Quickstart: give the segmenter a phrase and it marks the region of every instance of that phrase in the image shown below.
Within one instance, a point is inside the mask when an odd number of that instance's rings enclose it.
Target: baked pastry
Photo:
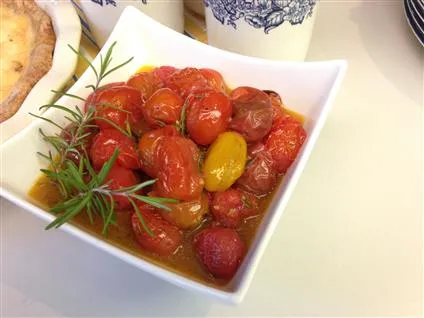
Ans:
[[[0,0],[0,118],[0,122],[5,121],[16,113],[35,84],[50,70],[52,63],[53,52],[56,40],[50,17],[32,0]]]

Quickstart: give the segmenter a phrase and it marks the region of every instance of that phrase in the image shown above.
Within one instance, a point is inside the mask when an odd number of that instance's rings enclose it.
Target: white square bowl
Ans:
[[[143,260],[68,224],[60,228],[97,247],[145,271],[179,286],[202,293],[233,304],[241,302],[248,289],[258,263],[308,159],[329,112],[334,98],[346,71],[347,65],[346,61],[338,61],[295,63],[270,61],[242,56],[217,49],[198,42],[165,27],[149,18],[133,7],[128,7],[124,12],[101,52],[103,56],[113,42],[117,41],[113,55],[113,63],[118,64],[134,56],[133,61],[108,77],[106,82],[111,82],[125,80],[142,65],[160,65],[207,67],[220,71],[228,84],[232,87],[247,85],[279,92],[287,107],[306,116],[305,126],[308,136],[298,157],[279,186],[258,230],[252,245],[237,273],[229,285],[229,290],[225,291],[206,285]],[[39,127],[48,133],[56,132],[52,126],[41,120],[36,120],[20,133],[2,145],[0,149],[1,167],[0,194],[11,201],[46,221],[50,222],[54,219],[52,215],[31,203],[27,195],[28,191],[40,174],[40,168],[45,168],[46,163],[36,155],[37,151],[46,152],[47,146],[39,134]],[[69,92],[81,96],[87,96],[91,91],[84,86],[94,83],[94,73],[88,69]],[[65,123],[62,112],[53,109],[46,112],[45,116],[61,124]],[[71,106],[75,105],[82,106],[77,100],[64,97],[59,100],[57,104]],[[99,56],[94,60],[94,66],[99,67]]]

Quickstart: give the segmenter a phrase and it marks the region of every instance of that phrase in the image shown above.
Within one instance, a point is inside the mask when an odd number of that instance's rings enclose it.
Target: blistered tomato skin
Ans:
[[[108,184],[108,188],[112,190],[119,190],[120,188],[134,186],[140,182],[139,177],[133,172],[135,171],[119,166],[118,164],[114,164],[111,168],[103,184]],[[118,195],[112,195],[117,209],[128,209],[132,207],[131,204],[126,197]]]
[[[142,136],[139,140],[138,146],[139,152],[143,165],[142,170],[148,175],[153,178],[157,178],[158,168],[157,163],[154,158],[154,154],[159,140],[164,137],[174,136],[178,136],[179,134],[177,130],[174,126],[165,126],[165,127],[153,130],[150,131],[142,135]]]
[[[140,72],[130,77],[126,84],[128,86],[135,88],[140,91],[141,95],[146,99],[150,98],[151,95],[157,90],[163,87],[163,84],[161,80],[155,73],[151,72]]]
[[[111,158],[116,148],[119,150],[119,154],[116,160],[116,163],[123,167],[130,169],[137,169],[141,168],[141,162],[137,150],[137,146],[136,142],[119,131],[114,129],[106,129],[101,131],[94,137],[92,146],[90,150],[90,157],[93,166],[97,169],[101,169],[104,164]]]
[[[183,106],[183,101],[181,97],[170,89],[168,88],[163,88],[158,90],[147,100],[142,109],[144,117],[146,121],[152,128],[156,128],[161,124],[173,124],[180,118],[181,114],[181,110]]]
[[[177,70],[175,67],[169,66],[161,66],[154,69],[153,69],[152,73],[153,73],[158,77],[160,78],[163,83],[166,83],[172,74]]]
[[[203,193],[199,197],[193,200],[184,202],[168,204],[166,205],[171,208],[171,211],[165,211],[161,210],[160,212],[163,218],[172,224],[176,226],[181,229],[185,230],[194,229],[200,225],[204,219],[205,215],[208,213],[208,209],[209,203],[207,194]]]
[[[242,195],[240,190],[230,188],[228,190],[221,192],[215,192],[213,195],[213,200],[211,206],[211,212],[213,216],[215,221],[224,227],[237,228],[240,224],[242,220],[241,210],[243,205],[242,200]]]
[[[154,233],[154,237],[150,236],[145,230],[136,213],[133,213],[131,220],[133,232],[138,243],[143,249],[163,257],[169,256],[177,252],[181,245],[183,239],[181,231],[175,226],[164,220],[161,216],[150,209],[150,208],[143,205],[139,205],[140,212],[147,226]]]
[[[114,82],[102,86],[97,89],[96,92],[92,92],[87,98],[84,107],[84,111],[87,112],[89,107],[91,106],[94,107],[94,105],[93,103],[97,95],[103,90],[114,87],[121,86],[125,85],[125,82]]]
[[[232,112],[232,106],[228,97],[224,93],[209,90],[208,91],[189,97],[189,104],[186,113],[186,122],[187,130],[190,136],[197,144],[206,146],[212,143],[220,133],[224,132],[228,127]]]
[[[202,192],[204,185],[204,181],[198,167],[199,153],[197,146],[189,139],[177,136],[160,139],[155,150],[154,158],[158,165],[158,169],[157,180],[154,186],[155,191],[162,197],[174,198],[180,200],[189,201],[199,197]]]
[[[166,83],[167,87],[171,89],[180,95],[183,99],[187,98],[189,94],[193,91],[204,88],[204,87],[208,87],[208,82],[207,80],[198,69],[194,68],[186,68],[179,70],[175,71],[168,79]]]
[[[199,70],[201,74],[205,77],[208,83],[208,86],[217,91],[225,93],[226,89],[226,87],[222,75],[218,72],[212,69],[204,68],[203,68]]]
[[[235,230],[227,228],[216,227],[204,229],[197,234],[194,239],[193,245],[196,256],[205,269],[217,278],[228,280],[232,278],[236,272],[242,260],[245,250],[245,245],[238,233]]]
[[[134,88],[126,86],[121,86],[117,87],[113,87],[103,90],[95,97],[94,104],[96,109],[95,114],[95,124],[101,129],[116,128],[107,121],[109,121],[126,131],[133,124],[144,119],[143,118],[141,108],[144,101],[140,92]]]
[[[205,181],[205,188],[209,191],[213,192],[218,191],[226,191],[242,174],[245,167],[247,155],[247,146],[246,142],[242,136],[235,132],[226,132],[219,135],[218,137],[210,147],[203,164],[203,170]]]
[[[270,154],[275,164],[275,167],[278,173],[285,173],[294,161],[296,158],[306,138],[306,133],[300,122],[296,121],[293,117],[288,117],[284,120],[278,121],[271,132],[267,137],[265,141],[265,147]]]
[[[273,118],[273,110],[270,99],[263,91],[250,89],[248,93],[245,93],[232,100],[233,108],[233,117],[229,127],[234,130],[240,133],[249,143],[259,141],[267,135],[271,129]]]
[[[265,93],[269,96],[273,110],[273,124],[285,115],[283,102],[279,94],[275,92],[270,90],[266,90]]]

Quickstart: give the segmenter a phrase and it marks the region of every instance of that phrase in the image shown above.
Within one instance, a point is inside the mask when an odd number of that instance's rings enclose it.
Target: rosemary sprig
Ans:
[[[116,206],[115,199],[122,196],[126,198],[131,204],[146,232],[153,236],[154,235],[144,220],[136,202],[142,202],[164,210],[171,210],[165,203],[174,203],[179,201],[173,199],[143,196],[139,194],[140,190],[153,184],[156,180],[151,180],[129,187],[121,188],[116,190],[109,187],[109,183],[105,181],[120,152],[116,149],[111,158],[106,162],[98,173],[92,167],[85,147],[87,139],[91,134],[90,129],[96,128],[94,120],[103,120],[109,123],[107,119],[95,116],[95,107],[89,106],[87,112],[83,113],[79,107],[72,108],[54,103],[41,106],[39,110],[57,109],[64,112],[64,117],[68,122],[65,128],[52,120],[41,115],[29,114],[49,123],[59,130],[59,134],[47,135],[40,128],[40,133],[45,141],[55,150],[55,156],[50,150],[47,154],[37,153],[51,164],[49,169],[40,169],[43,173],[58,185],[62,196],[64,200],[51,208],[51,212],[60,215],[45,228],[57,228],[67,222],[80,213],[86,212],[91,223],[95,222],[94,217],[101,217],[103,222],[102,234],[107,235],[110,224],[115,224],[116,214]],[[82,54],[70,46],[69,47],[88,64],[95,74],[96,84],[87,86],[92,88],[95,93],[100,87],[102,80],[110,74],[130,62],[132,58],[110,69],[115,42],[111,46],[104,57],[100,54],[100,71],[96,69]],[[82,102],[86,100],[82,97],[64,92],[55,92],[76,99]],[[78,163],[69,158],[71,154],[75,154],[74,158],[79,158]],[[110,124],[124,133],[129,134],[110,122]],[[66,127],[66,138],[62,133]],[[99,105],[103,106],[114,107],[113,105]]]

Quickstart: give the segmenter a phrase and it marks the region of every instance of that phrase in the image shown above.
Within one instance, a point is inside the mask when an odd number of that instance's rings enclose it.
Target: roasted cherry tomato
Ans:
[[[147,99],[157,90],[163,87],[163,84],[161,80],[155,73],[151,72],[141,72],[133,75],[127,82],[127,86],[133,87],[140,91],[142,96]]]
[[[306,138],[306,133],[300,122],[288,115],[285,120],[281,120],[274,126],[272,131],[267,137],[265,141],[265,147],[270,154],[275,164],[275,167],[278,173],[285,173],[296,158]]]
[[[247,155],[247,145],[245,140],[240,134],[233,132],[226,132],[219,135],[209,149],[203,165],[203,169],[205,180],[205,188],[209,191],[224,191],[230,187],[242,174],[245,167]]]
[[[90,158],[94,167],[100,169],[112,156],[116,148],[120,151],[116,161],[121,166],[130,169],[137,169],[141,168],[141,162],[137,150],[137,146],[136,142],[119,131],[114,129],[106,129],[99,132],[94,138],[92,146],[90,150]]]
[[[203,68],[199,70],[201,74],[205,77],[208,83],[208,86],[217,91],[225,93],[226,89],[226,87],[222,75],[218,72],[212,69],[204,68]]]
[[[179,228],[185,230],[190,229],[194,229],[200,225],[204,219],[205,216],[208,212],[208,205],[209,207],[208,197],[204,192],[199,197],[193,200],[184,202],[168,204],[166,205],[171,208],[171,211],[160,210],[162,217],[166,220],[175,225]]]
[[[126,130],[139,121],[143,121],[143,117],[141,109],[143,102],[141,94],[138,90],[132,87],[124,86],[117,86],[119,87],[114,87],[103,90],[97,94],[95,100],[93,102],[96,108],[95,114],[96,118],[95,123],[100,129],[115,128],[108,121],[113,123],[122,129]]]
[[[204,145],[208,145],[212,143],[220,133],[224,132],[227,128],[232,114],[232,107],[229,98],[223,93],[210,90],[201,93],[195,94],[196,96],[189,97],[189,104],[186,113],[186,124],[189,135],[197,144]]]
[[[198,69],[194,68],[185,68],[180,70],[175,71],[169,78],[166,83],[167,87],[168,87],[176,92],[184,99],[192,92],[203,88],[208,87],[208,82],[207,80]]]
[[[273,118],[273,110],[270,99],[263,91],[257,90],[251,90],[251,92],[242,95],[233,100],[233,117],[229,127],[243,135],[247,142],[252,142],[259,141],[268,134],[271,129]]]
[[[86,129],[81,135],[90,134],[82,140],[82,144],[76,147],[77,152],[67,152],[67,158],[73,161],[78,166],[81,158],[84,157],[84,153],[88,154],[91,148],[93,141],[94,136],[98,133],[97,128],[91,127]],[[73,136],[75,136],[78,126],[74,124],[70,124],[61,132],[61,136],[65,141],[69,143],[73,142],[75,144],[81,142],[78,140],[72,140]]]
[[[258,198],[254,195],[248,192],[241,190],[241,197],[242,205],[241,214],[243,219],[258,215],[260,211],[259,208],[259,202]]]
[[[165,127],[153,130],[143,134],[139,141],[138,147],[140,156],[143,164],[142,169],[146,174],[153,178],[157,178],[158,169],[158,165],[154,158],[154,153],[160,139],[166,136],[178,136],[179,134],[177,130],[174,126],[165,126]]]
[[[158,127],[162,124],[173,124],[180,118],[181,114],[181,110],[183,106],[183,101],[181,97],[175,92],[168,88],[163,88],[156,91],[146,102],[142,109],[144,117],[146,121],[150,126],[154,128]]]
[[[234,276],[242,260],[245,249],[245,245],[238,233],[235,230],[227,228],[216,227],[204,229],[195,236],[193,244],[195,253],[198,259],[208,272],[217,278],[229,280]]]
[[[245,86],[240,86],[231,91],[230,95],[230,99],[233,100],[235,100],[240,97],[244,95],[253,94],[259,94],[265,96],[266,94],[265,92],[253,87]]]
[[[91,93],[86,100],[84,107],[84,111],[87,112],[90,105],[94,107],[93,101],[94,102],[96,96],[103,90],[114,87],[126,85],[125,84],[124,82],[114,82],[102,86],[97,89],[96,91]]]
[[[171,75],[177,70],[175,67],[169,66],[162,66],[155,68],[152,72],[158,77],[160,78],[163,83],[166,83]]]
[[[265,90],[264,92],[269,96],[273,110],[273,123],[277,120],[285,115],[283,102],[279,94],[273,91],[269,90]]]
[[[140,182],[139,178],[136,173],[132,170],[123,167],[115,163],[111,168],[103,184],[108,184],[108,188],[112,190],[118,190],[121,188],[134,186]],[[131,208],[131,204],[125,196],[117,195],[112,195],[117,209],[126,209]]]
[[[132,228],[137,242],[143,249],[163,257],[175,254],[180,247],[183,239],[181,231],[175,226],[164,220],[161,216],[142,203],[139,208],[141,214],[147,227],[151,230],[154,235],[153,237],[145,230],[136,212],[131,217]]]
[[[182,200],[189,201],[199,197],[204,187],[204,181],[202,176],[199,171],[199,165],[198,161],[200,156],[197,146],[189,139],[177,136],[172,136],[165,138],[161,138],[158,142],[155,152],[154,158],[158,165],[157,181],[154,186],[159,196],[172,198]]]
[[[274,161],[270,155],[267,150],[263,150],[255,154],[246,166],[246,168],[243,174],[237,181],[237,185],[242,189],[249,192],[253,193],[257,195],[263,195],[269,193],[275,186],[277,182],[277,176],[278,174],[274,166]]]

